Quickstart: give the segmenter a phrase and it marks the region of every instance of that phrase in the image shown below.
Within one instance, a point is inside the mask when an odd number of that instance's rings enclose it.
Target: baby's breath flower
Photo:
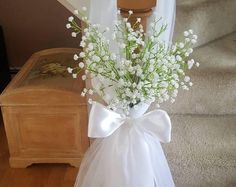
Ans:
[[[176,57],[177,62],[178,61],[182,61],[182,57],[178,55]]]
[[[109,60],[109,57],[107,55],[103,57],[104,62],[105,61]]]
[[[81,96],[83,97],[87,94],[85,92],[81,92]]]
[[[80,43],[81,48],[82,47],[85,47],[86,43],[82,40]]]
[[[89,89],[88,93],[91,95],[93,95],[94,91],[91,89]]]
[[[130,10],[128,11],[129,15],[132,15],[134,13],[132,12],[134,11]]]
[[[184,43],[181,42],[180,44],[179,42],[179,46],[181,49],[184,48]]]
[[[72,76],[74,79],[77,78],[77,74],[75,73],[73,73]]]
[[[81,76],[82,80],[86,80],[87,76],[86,78],[86,75],[82,75],[82,78]]]
[[[189,90],[189,88],[185,85],[184,85],[181,87],[185,90]]]
[[[84,92],[86,94],[88,91],[87,87],[86,89],[85,87],[82,92]]]
[[[184,80],[185,82],[189,82],[190,81],[190,77],[189,76],[185,76]]]
[[[73,68],[69,67],[67,69],[68,73],[72,73],[73,72]]]
[[[90,43],[88,44],[88,48],[91,52],[92,51],[94,47],[92,43]]]
[[[80,57],[76,54],[74,54],[74,57],[73,57],[76,62],[79,58]]]
[[[194,64],[194,60],[192,59],[187,62],[188,65],[188,69],[191,69],[192,68]]]
[[[127,21],[126,26],[129,28],[131,28],[131,24],[128,22]]]
[[[186,51],[190,54],[194,51],[192,50],[194,49],[190,48]]]
[[[187,37],[189,36],[189,32],[188,31],[184,31],[184,36]]]
[[[71,35],[73,37],[77,37],[77,33],[76,32],[72,32]]]
[[[198,38],[198,36],[197,35],[193,35],[193,39],[197,40]]]
[[[90,104],[94,103],[93,102],[93,101],[90,97],[88,100],[89,105]]]
[[[73,15],[72,17],[71,15],[68,19],[69,22],[72,22],[74,19]]]
[[[193,44],[195,44],[197,41],[194,39],[192,39],[191,42]]]
[[[79,66],[81,69],[85,67],[83,66],[85,66],[83,62],[81,62],[80,61]]]
[[[85,16],[84,15],[81,19],[83,20],[81,21],[87,21],[89,19]]]
[[[67,25],[66,23],[66,28],[69,29],[71,28],[71,24],[69,22]]]
[[[175,99],[173,98],[171,98],[171,103],[174,103],[175,101]]]
[[[87,11],[87,7],[82,7],[83,12],[84,11]]]
[[[85,53],[84,52],[80,52],[79,56],[82,58],[86,57],[85,56]]]
[[[77,15],[79,15],[79,11],[78,10],[74,10],[74,14]]]
[[[95,55],[92,57],[92,59],[93,61],[98,62],[101,60],[100,57],[99,57]]]
[[[188,38],[185,38],[186,43],[187,42],[189,42],[192,41]]]

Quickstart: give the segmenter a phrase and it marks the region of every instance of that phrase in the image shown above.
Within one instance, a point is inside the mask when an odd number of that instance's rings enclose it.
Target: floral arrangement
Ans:
[[[66,27],[73,30],[72,35],[74,37],[83,32],[82,40],[79,45],[83,48],[83,52],[74,55],[74,59],[79,64],[74,68],[69,67],[68,71],[75,79],[80,72],[86,72],[82,77],[83,80],[90,79],[97,79],[101,84],[95,85],[94,88],[85,88],[81,94],[83,96],[97,92],[101,97],[105,97],[105,93],[107,89],[114,89],[114,94],[107,105],[113,110],[122,109],[127,115],[131,108],[136,108],[140,102],[151,103],[155,102],[158,108],[162,102],[169,100],[174,103],[179,88],[187,90],[193,85],[189,76],[186,75],[186,71],[191,69],[194,65],[199,67],[199,63],[188,57],[193,51],[193,46],[197,41],[197,35],[194,35],[192,30],[185,31],[183,41],[168,45],[160,40],[160,36],[165,32],[167,25],[163,25],[157,29],[156,25],[161,19],[155,19],[151,24],[151,32],[145,33],[139,17],[133,25],[129,22],[133,12],[129,11],[129,18],[120,18],[115,25],[114,32],[107,28],[103,29],[99,24],[91,24],[87,17],[83,16],[82,19],[88,26],[83,30],[76,22],[73,16],[69,17],[69,22]],[[107,32],[113,32],[113,40],[115,40],[119,49],[116,53],[110,50],[110,45],[105,36]],[[75,14],[80,14],[76,9]],[[86,7],[82,9],[86,12]],[[82,58],[83,62],[78,61]]]

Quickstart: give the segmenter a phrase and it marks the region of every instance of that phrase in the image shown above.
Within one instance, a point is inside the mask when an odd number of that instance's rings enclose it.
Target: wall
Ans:
[[[79,42],[70,36],[70,32],[64,27],[67,22],[67,18],[72,14],[58,2],[55,0],[0,0],[0,23],[3,27],[7,48],[8,55],[10,66],[15,67],[19,67],[23,65],[25,61],[29,58],[31,54],[37,51],[48,48],[61,47],[77,47]]]

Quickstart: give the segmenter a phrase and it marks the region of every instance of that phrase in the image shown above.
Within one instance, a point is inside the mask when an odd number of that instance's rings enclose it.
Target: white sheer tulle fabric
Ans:
[[[148,120],[143,120],[142,122],[138,119],[145,113],[149,106],[142,106],[136,111],[132,111],[130,120],[124,122],[114,130],[111,134],[100,137],[93,134],[94,130],[90,125],[89,132],[91,137],[98,137],[87,151],[80,167],[79,173],[76,180],[75,187],[175,187],[170,170],[161,146],[160,141],[165,142],[161,137],[164,134],[168,131],[160,127],[160,131],[153,133],[145,128],[145,125],[148,125]],[[94,23],[98,23],[105,27],[108,26],[111,28],[117,18],[117,11],[116,0],[91,0],[90,15],[89,14],[90,20]],[[158,4],[154,12],[158,17],[162,17],[163,21],[168,24],[168,29],[161,39],[167,43],[171,42],[173,33],[175,18],[175,0],[158,0]],[[112,88],[111,90],[106,90],[106,97],[104,99],[107,103],[114,93]],[[96,110],[98,113],[91,111],[93,116],[100,116],[106,112],[102,113],[102,110]],[[163,119],[162,113],[159,111],[156,115],[157,119]],[[116,51],[117,49],[115,43],[112,43],[111,50]],[[96,86],[100,82],[97,80],[93,80],[92,85]],[[108,32],[107,37],[111,39],[111,35]],[[103,125],[106,126],[106,121],[102,121]],[[90,119],[90,124],[96,123]],[[151,16],[150,21],[154,18]],[[116,118],[115,113],[113,118]],[[158,122],[158,120],[153,120]],[[101,124],[96,125],[101,126]]]
[[[166,143],[170,141],[171,123],[168,114],[162,110],[155,110],[148,113],[144,114],[148,108],[148,104],[140,104],[137,110],[132,110],[130,116],[126,117],[108,109],[104,106],[95,102],[92,107],[89,120],[89,137],[98,137],[86,154],[80,168],[79,174],[77,178],[75,186],[78,187],[173,187],[174,183],[166,160],[160,142]]]

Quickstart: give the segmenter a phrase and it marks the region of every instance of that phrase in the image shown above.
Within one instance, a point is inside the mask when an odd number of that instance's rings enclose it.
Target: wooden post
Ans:
[[[157,0],[120,0],[117,1],[118,7],[121,11],[121,15],[124,17],[128,17],[128,11],[131,10],[134,12],[130,18],[130,22],[132,23],[136,22],[137,17],[138,18],[141,18],[141,23],[144,28],[144,31],[146,31],[147,22],[147,18],[151,15],[152,11],[152,8],[156,6]]]

